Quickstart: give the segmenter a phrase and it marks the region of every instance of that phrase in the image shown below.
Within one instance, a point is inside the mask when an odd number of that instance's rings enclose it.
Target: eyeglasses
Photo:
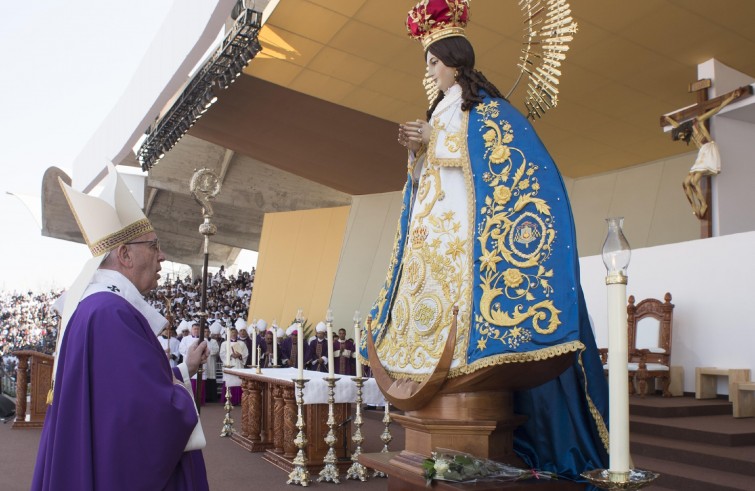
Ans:
[[[148,241],[138,241],[128,242],[124,244],[126,245],[143,244],[149,244],[149,246],[153,249],[157,251],[161,250],[159,238],[156,238],[156,239]]]

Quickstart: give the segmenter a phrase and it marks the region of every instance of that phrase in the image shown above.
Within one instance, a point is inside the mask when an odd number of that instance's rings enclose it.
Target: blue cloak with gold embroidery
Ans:
[[[558,377],[536,388],[517,392],[515,410],[530,417],[516,432],[515,449],[530,466],[576,479],[583,470],[607,467],[607,386],[591,329],[581,288],[573,218],[562,178],[552,159],[529,122],[505,100],[487,97],[463,118],[467,136],[460,166],[464,174],[473,209],[469,310],[459,326],[457,344],[465,348],[460,354],[458,349],[449,376],[454,377],[493,365],[534,361],[570,352],[574,353],[574,364]],[[375,345],[385,340],[391,326],[391,316],[406,257],[417,234],[412,228],[412,209],[418,192],[410,174],[404,189],[402,210],[393,253],[385,284],[371,313]],[[360,354],[366,358],[364,342]]]

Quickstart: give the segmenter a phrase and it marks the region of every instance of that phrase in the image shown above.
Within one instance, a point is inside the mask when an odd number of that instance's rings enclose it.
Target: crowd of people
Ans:
[[[254,282],[256,269],[244,272],[240,271],[237,275],[226,275],[225,267],[221,266],[219,270],[208,277],[207,290],[207,309],[209,313],[209,319],[218,318],[225,322],[234,321],[238,318],[246,319]],[[201,278],[192,280],[190,276],[172,278],[168,274],[166,280],[161,286],[145,295],[145,299],[171,321],[174,331],[184,321],[199,322],[199,314],[201,310],[201,293],[202,285]]]
[[[239,271],[237,275],[227,273],[222,267],[208,278],[207,309],[209,313],[206,334],[207,339],[213,339],[219,348],[225,342],[226,328],[234,328],[236,337],[244,344],[246,354],[238,365],[247,367],[257,360],[252,351],[252,336],[255,336],[262,366],[298,366],[296,346],[298,331],[290,327],[285,330],[274,324],[260,320],[247,325],[248,310],[256,271]],[[45,292],[0,292],[0,353],[2,373],[14,379],[17,361],[10,353],[20,350],[31,350],[50,354],[54,354],[59,316],[53,306],[63,290],[52,290]],[[145,295],[145,299],[172,322],[174,342],[167,341],[166,333],[162,333],[161,339],[174,367],[182,360],[181,340],[198,334],[198,330],[192,333],[192,326],[199,325],[201,308],[201,279],[192,280],[191,276],[175,277],[167,276],[165,282],[156,289]],[[333,348],[324,344],[325,324],[320,322],[313,330],[310,325],[304,328],[305,342],[304,356],[306,368],[312,370],[327,371],[328,349],[334,350],[335,374],[353,375],[355,370],[355,350],[352,338],[348,340],[344,329],[335,334]],[[217,369],[222,363],[221,351],[217,348],[204,375],[210,382],[206,395],[207,401],[215,401],[217,391],[222,395],[222,369]],[[277,359],[273,358],[273,344],[277,344]],[[217,377],[217,386],[213,383]]]
[[[49,354],[54,352],[57,333],[58,315],[52,307],[53,302],[60,296],[61,291],[52,290],[47,292],[37,293],[31,291],[23,292],[10,292],[0,291],[0,375],[4,390],[14,386],[15,375],[18,360],[10,353],[21,350],[31,350]]]
[[[0,292],[0,374],[14,380],[18,360],[10,353],[21,350],[29,350],[50,354],[54,354],[58,325],[60,318],[53,306],[64,290],[51,290],[44,292]],[[211,319],[232,320],[246,318],[254,281],[255,271],[241,271],[236,275],[227,275],[223,266],[216,273],[209,275],[207,304]],[[186,320],[199,322],[199,313],[201,309],[201,279],[192,280],[190,276],[172,278],[168,274],[165,283],[144,297],[165,316],[173,321],[174,330]],[[169,314],[167,307],[169,302],[171,306]]]
[[[61,291],[52,290],[47,292],[37,293],[30,291],[24,293],[10,292],[0,292],[0,355],[6,355],[13,351],[28,349],[49,354],[54,353],[55,340],[57,332],[58,316],[52,307],[53,302],[60,296]]]

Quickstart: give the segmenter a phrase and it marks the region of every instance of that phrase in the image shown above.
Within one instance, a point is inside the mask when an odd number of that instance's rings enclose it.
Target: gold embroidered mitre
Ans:
[[[119,176],[113,165],[108,162],[108,173],[104,181],[104,188],[100,196],[92,196],[75,190],[60,180],[61,186],[81,232],[91,252],[94,257],[100,256],[120,246],[154,230],[150,221],[146,217],[126,185]]]

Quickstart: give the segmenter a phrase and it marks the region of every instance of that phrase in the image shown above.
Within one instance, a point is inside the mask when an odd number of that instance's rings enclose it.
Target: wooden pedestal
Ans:
[[[426,457],[439,448],[451,449],[468,453],[481,458],[486,458],[514,465],[523,465],[513,450],[513,431],[526,420],[526,417],[513,414],[513,392],[504,390],[467,393],[438,394],[423,408],[393,417],[406,429],[405,450]]]
[[[438,393],[425,392],[405,406],[405,415],[392,415],[405,429],[405,450],[400,453],[363,454],[359,457],[362,464],[386,473],[389,479],[389,490],[425,489],[422,462],[434,452],[443,449],[465,452],[479,458],[485,458],[522,468],[526,467],[513,450],[513,433],[527,418],[513,413],[513,391],[537,386],[557,376],[574,362],[574,353],[565,353],[560,355],[532,362],[503,364],[483,368],[471,373],[445,380]],[[494,482],[488,487],[479,487],[479,484],[455,485],[444,482],[433,483],[436,489],[465,489],[471,485],[477,490],[500,489],[556,489],[561,490],[584,489],[584,486],[570,482],[533,480],[519,483]],[[380,386],[385,394],[387,388]],[[394,404],[401,409],[399,402]]]

